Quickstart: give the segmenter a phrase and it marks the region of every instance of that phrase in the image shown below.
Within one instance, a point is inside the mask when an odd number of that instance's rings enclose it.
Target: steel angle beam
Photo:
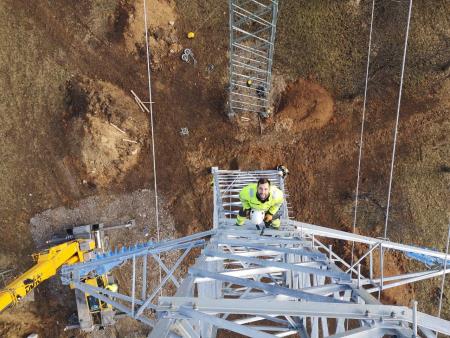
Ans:
[[[240,251],[240,248],[229,248],[234,252],[239,253],[240,257],[257,257],[262,256],[274,258],[275,257],[280,257],[280,253],[275,251],[270,250],[258,251]],[[227,259],[217,256],[213,256],[209,255],[207,259],[207,261],[223,261]],[[240,265],[241,260],[233,260],[229,262],[224,262],[224,264],[234,264],[239,263]]]
[[[285,224],[295,226],[297,230],[310,234],[330,238],[352,241],[372,245],[379,245],[386,249],[391,249],[406,252],[410,252],[419,253],[427,256],[439,258],[445,261],[445,253],[431,250],[414,246],[397,243],[386,240],[379,239],[360,235],[315,225],[296,221],[289,220]]]
[[[133,310],[119,303],[112,299],[107,296],[104,289],[100,294],[94,287],[83,283],[74,283],[74,286],[78,289],[84,292],[85,294],[89,294],[98,299],[106,303],[111,305],[115,308],[121,311],[129,316],[134,318],[149,326],[153,327],[155,325],[155,321],[142,315],[140,316],[133,316]]]
[[[159,306],[157,311],[166,311],[170,310],[174,311],[181,307],[186,305],[193,306],[200,311],[207,313],[226,313],[245,314],[259,316],[263,315],[300,317],[304,316],[311,317],[344,318],[361,319],[381,319],[388,321],[411,319],[411,310],[403,306],[358,304],[322,302],[302,302],[273,300],[235,299],[215,299],[200,297],[161,297]]]
[[[250,337],[261,338],[274,338],[277,336],[263,332],[241,325],[216,317],[197,311],[187,307],[182,307],[179,309],[179,313],[188,317],[195,319],[199,321],[203,321],[208,322],[218,327],[231,331],[243,334]]]
[[[280,262],[269,260],[259,259],[236,254],[230,254],[206,249],[203,253],[207,256],[214,257],[218,257],[223,259],[240,261],[242,262],[254,264],[261,266],[282,268],[288,271],[295,271],[304,273],[333,278],[350,281],[350,276],[344,272],[336,272],[328,269],[328,266],[324,265],[325,269],[312,268],[299,265]]]
[[[78,288],[83,288],[83,290],[88,290],[90,294],[94,295],[95,296],[97,294],[101,294],[106,296],[110,299],[120,299],[131,303],[134,302],[134,303],[140,305],[144,302],[140,300],[135,298],[134,301],[132,297],[115,292],[110,291],[106,289],[93,286],[94,285],[89,285],[85,283],[80,282],[78,283],[74,283],[74,285]]]
[[[303,256],[322,261],[327,259],[327,257],[324,253],[316,252],[311,251],[306,248],[291,248],[270,246],[266,246],[249,243],[247,241],[237,240],[227,240],[223,239],[216,242],[220,245],[224,245],[241,246],[254,249],[261,250],[265,250],[269,249],[269,250],[281,253],[287,254],[291,254],[301,256]]]
[[[374,338],[378,337],[380,338],[389,335],[389,336],[393,335],[397,337],[412,338],[413,334],[412,330],[404,328],[398,326],[378,325],[374,325],[376,326],[361,327],[340,333],[328,337],[331,338]]]
[[[162,279],[160,284],[158,286],[151,294],[147,299],[145,302],[142,302],[141,307],[138,309],[137,314],[138,315],[142,314],[145,309],[150,306],[151,307],[152,306],[151,302],[160,290],[165,284],[168,280],[168,279],[173,277],[173,274],[180,264],[184,259],[193,247],[191,246],[180,256],[171,269],[166,271],[166,276]],[[176,280],[174,282],[177,287],[179,287],[180,286]],[[164,265],[158,256],[158,262],[163,265]]]
[[[372,320],[383,323],[388,327],[397,327],[398,322],[403,322],[402,327],[406,324],[412,324],[413,318],[413,311],[407,307],[401,306],[374,304],[363,304],[312,302],[277,301],[241,299],[212,299],[197,297],[186,298],[168,297],[163,297],[158,311],[165,311],[169,310],[168,306],[169,302],[173,312],[174,311],[186,305],[193,306],[198,310],[207,313],[223,313],[246,314],[258,316],[263,315],[303,317],[315,317],[338,318],[361,320]],[[450,334],[450,328],[448,321],[418,312],[417,317],[418,326],[429,330],[436,331],[446,334]]]
[[[282,272],[287,270],[273,267],[267,267],[265,268],[253,268],[235,269],[233,270],[220,272],[221,274],[229,276],[238,277],[249,277],[270,274]],[[211,278],[196,278],[194,283],[201,283],[215,280]]]
[[[261,231],[253,227],[251,229],[244,226],[242,230],[237,227],[235,227],[229,230],[224,230],[222,235],[226,235],[229,237],[239,238],[248,240],[249,244],[274,245],[278,245],[307,246],[311,247],[312,245],[311,241],[299,238],[284,238],[269,236],[267,235],[279,235],[284,234],[282,230],[277,233],[278,230],[266,229],[263,236],[261,236]]]
[[[341,300],[323,296],[312,294],[298,290],[291,289],[284,287],[267,283],[259,282],[253,280],[230,276],[225,275],[220,273],[203,270],[195,268],[190,268],[189,271],[193,276],[200,277],[205,277],[217,280],[226,282],[237,285],[245,286],[249,288],[254,288],[262,290],[270,294],[279,295],[277,294],[290,296],[294,298],[301,299],[309,301],[319,301],[337,303],[347,303]]]
[[[203,246],[206,242],[202,239],[189,242],[189,240],[183,241],[170,241],[158,243],[150,247],[139,248],[134,249],[132,246],[129,250],[123,252],[119,251],[113,251],[108,255],[103,258],[99,258],[94,260],[76,264],[63,266],[62,272],[65,274],[79,270],[88,271],[91,269],[113,263],[126,261],[132,259],[133,257],[139,257],[145,255],[159,254],[164,252],[189,248],[190,247],[196,247]],[[194,238],[197,236],[191,236]]]

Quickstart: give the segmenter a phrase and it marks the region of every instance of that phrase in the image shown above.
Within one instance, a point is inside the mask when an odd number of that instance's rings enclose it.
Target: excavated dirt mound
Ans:
[[[299,78],[297,81],[287,86],[284,95],[282,96],[279,113],[279,123],[289,126],[293,131],[297,131],[314,128],[322,128],[330,121],[333,116],[334,103],[330,94],[324,88],[317,84]]]
[[[147,24],[149,31],[149,37],[151,53],[151,66],[153,70],[161,69],[161,64],[166,56],[176,53],[180,53],[182,49],[175,26],[177,16],[175,10],[175,5],[172,1],[155,0],[147,1]],[[138,0],[131,4],[123,4],[122,9],[118,11],[116,21],[126,21],[123,34],[126,50],[131,54],[138,56],[144,57],[146,53],[145,34],[143,27],[145,27],[144,6],[143,0]]]
[[[140,110],[135,102],[121,90],[106,82],[92,80],[84,78],[75,78],[67,84],[67,103],[68,110],[66,114],[68,137],[70,141],[72,153],[76,159],[76,164],[84,173],[83,183],[102,187],[107,185],[112,181],[120,181],[128,171],[137,164],[138,158],[148,134],[148,120],[145,114]]]

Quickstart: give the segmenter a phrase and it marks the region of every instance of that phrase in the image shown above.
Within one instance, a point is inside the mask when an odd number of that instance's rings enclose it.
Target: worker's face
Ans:
[[[268,183],[263,183],[265,184],[259,184],[258,187],[258,193],[261,199],[265,200],[269,195],[270,189],[270,187]]]

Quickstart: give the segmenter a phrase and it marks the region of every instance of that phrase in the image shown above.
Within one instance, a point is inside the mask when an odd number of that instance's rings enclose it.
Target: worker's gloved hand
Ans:
[[[268,223],[272,222],[273,216],[272,214],[268,213],[266,213],[264,218],[264,222],[267,223]]]
[[[252,210],[248,209],[243,209],[242,207],[239,211],[239,216],[242,217],[249,218],[250,216],[250,211]]]

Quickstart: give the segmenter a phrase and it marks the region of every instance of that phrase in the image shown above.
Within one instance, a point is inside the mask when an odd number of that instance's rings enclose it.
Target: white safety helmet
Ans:
[[[265,215],[265,211],[261,210],[256,210],[252,209],[250,213],[250,218],[252,223],[256,225],[257,225],[261,224],[264,220]]]

